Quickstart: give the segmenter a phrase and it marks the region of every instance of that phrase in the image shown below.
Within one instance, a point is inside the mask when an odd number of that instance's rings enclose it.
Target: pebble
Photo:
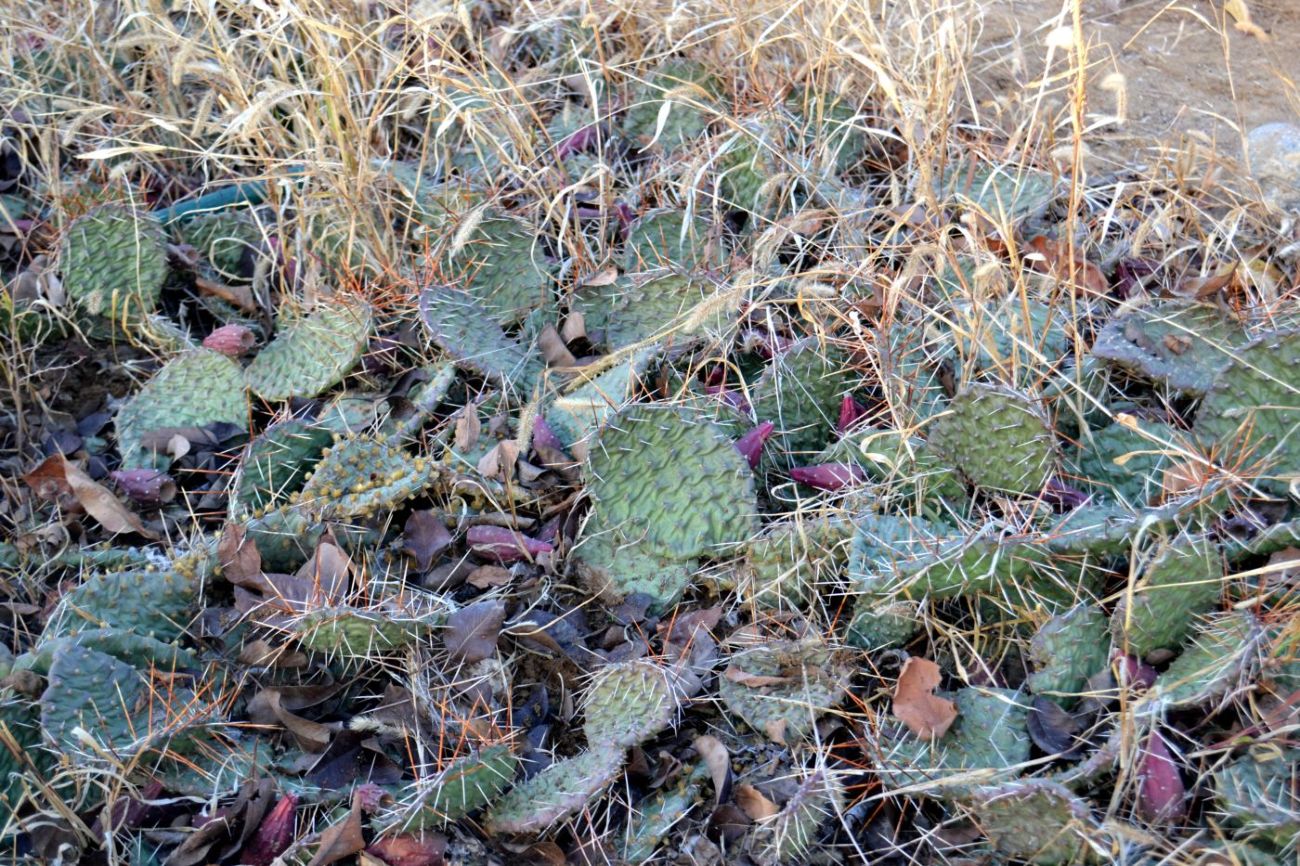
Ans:
[[[1247,150],[1250,174],[1258,181],[1266,196],[1274,200],[1284,208],[1300,207],[1300,126],[1287,123],[1276,122],[1261,125],[1251,130],[1247,137]]]

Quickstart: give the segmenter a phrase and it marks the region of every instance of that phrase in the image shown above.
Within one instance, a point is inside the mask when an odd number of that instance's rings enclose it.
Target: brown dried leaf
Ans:
[[[752,821],[759,822],[774,816],[780,812],[780,807],[751,785],[742,784],[736,787],[735,798],[736,803]]]
[[[893,699],[893,714],[915,735],[923,738],[942,737],[957,718],[957,708],[952,702],[934,695],[933,691],[941,682],[940,669],[933,661],[919,657],[909,657],[905,663],[899,675]]]
[[[693,746],[700,755],[710,773],[714,789],[714,801],[715,805],[725,798],[730,772],[730,758],[727,748],[719,739],[710,735],[701,735],[694,740]]]
[[[477,414],[472,408],[467,406],[465,410],[457,419],[454,429],[454,447],[459,451],[468,452],[476,445],[481,433],[481,422]]]
[[[308,866],[326,866],[357,854],[366,848],[362,827],[361,794],[354,793],[350,812],[343,821],[328,828],[321,834],[320,845]]]
[[[562,327],[560,334],[567,344],[583,338],[587,336],[584,317],[581,312],[569,312]],[[613,270],[614,278],[617,278],[617,271]]]
[[[443,637],[443,642],[453,660],[471,664],[487,658],[494,654],[504,621],[506,607],[499,601],[482,601],[464,607],[448,616]]]
[[[723,676],[730,681],[751,688],[787,684],[795,680],[791,677],[750,674],[732,665],[724,671]]]
[[[133,532],[151,539],[160,538],[157,533],[146,528],[137,516],[129,510],[105,488],[93,480],[74,464],[69,462],[62,454],[55,454],[44,461],[24,477],[24,481],[42,498],[49,498],[64,493],[72,495],[85,511],[98,521],[104,529],[111,533]]]
[[[244,527],[232,523],[225,528],[217,548],[218,561],[222,571],[222,577],[233,584],[257,591],[263,591],[268,583],[262,573],[260,552],[255,544],[246,542]]]
[[[513,478],[515,465],[518,459],[520,450],[517,444],[510,440],[502,440],[481,458],[476,467],[478,471],[484,478],[508,481]]]
[[[508,585],[512,579],[511,573],[508,569],[494,565],[484,565],[476,568],[470,573],[466,580],[470,585],[480,589],[486,589]]]
[[[308,752],[317,753],[325,751],[331,741],[333,734],[332,730],[326,725],[311,721],[293,713],[283,707],[280,693],[274,689],[267,689],[263,694],[270,710],[277,720],[293,737],[298,747]]]
[[[389,866],[441,866],[448,843],[446,836],[435,833],[407,833],[380,839],[373,843],[366,849],[366,853],[374,856]]]
[[[419,572],[427,572],[432,566],[436,556],[452,544],[453,537],[437,513],[431,510],[414,511],[403,526],[402,550],[414,559]]]
[[[576,365],[577,360],[567,347],[554,326],[549,323],[542,328],[537,337],[537,344],[544,360],[549,367],[572,367]]]
[[[296,588],[304,584],[311,587],[312,591],[309,595],[291,595],[284,593],[285,597],[295,601],[320,600],[328,604],[336,604],[343,600],[350,588],[352,563],[349,556],[331,541],[321,539],[311,559],[301,567],[294,577],[300,582]],[[277,590],[283,583],[276,581]]]

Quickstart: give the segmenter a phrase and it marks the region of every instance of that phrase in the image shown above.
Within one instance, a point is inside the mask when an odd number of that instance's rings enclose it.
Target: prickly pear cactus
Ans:
[[[1049,696],[1064,704],[1071,703],[1085,687],[1089,677],[1106,669],[1109,659],[1109,636],[1106,618],[1099,608],[1090,604],[1081,604],[1050,619],[1039,628],[1030,642],[1029,655],[1034,669],[1027,679],[1027,686],[1036,694]]]
[[[650,339],[680,341],[724,334],[731,327],[740,301],[739,295],[727,287],[719,287],[706,278],[695,278],[675,273],[623,275],[609,285],[579,289],[572,298],[572,309],[582,315],[588,336],[595,343],[615,351]]]
[[[851,646],[873,651],[903,646],[921,629],[922,623],[917,603],[908,601],[883,601],[872,594],[862,594],[856,600],[846,633],[846,642]]]
[[[246,541],[255,545],[260,555],[263,568],[269,573],[290,573],[309,559],[325,528],[322,522],[290,504],[276,508],[256,511],[244,526]]]
[[[453,760],[440,770],[409,785],[396,797],[396,805],[378,816],[377,824],[387,832],[404,833],[438,829],[492,803],[513,782],[519,761],[506,744],[495,744]]]
[[[1300,795],[1295,784],[1296,767],[1300,765],[1300,750],[1293,749],[1283,750],[1269,748],[1247,754],[1213,771],[1215,801],[1219,811],[1230,823],[1240,828],[1238,837],[1284,846],[1293,845],[1300,832]]]
[[[630,273],[646,272],[666,268],[688,271],[722,266],[726,252],[718,232],[714,231],[705,219],[689,217],[683,210],[661,209],[644,214],[629,227],[623,268]]]
[[[998,225],[1012,225],[1026,218],[1044,212],[1055,196],[1055,184],[1050,174],[1041,170],[1009,165],[995,165],[971,156],[965,156],[949,163],[938,183],[938,193],[941,199],[952,199],[989,218]]]
[[[240,367],[228,357],[207,349],[198,349],[172,359],[118,410],[115,421],[118,446],[124,468],[165,468],[172,460],[165,454],[166,442],[151,444],[149,434],[170,428],[200,427],[218,423],[230,424],[245,430],[248,419],[247,397]]]
[[[653,858],[657,850],[667,838],[672,828],[686,817],[699,801],[701,784],[708,775],[707,771],[702,765],[683,776],[677,784],[637,803],[630,818],[625,840],[621,845],[622,862],[636,866]]]
[[[175,640],[183,633],[198,595],[198,582],[174,570],[145,571],[141,570],[95,575],[62,597],[58,609],[47,625],[44,634],[47,639],[89,628],[107,628],[133,632],[163,641]]]
[[[70,298],[88,314],[138,322],[156,309],[167,274],[167,256],[164,233],[157,221],[128,205],[104,204],[71,221],[65,230],[61,250],[62,283]]]
[[[469,295],[476,299],[498,324],[508,326],[519,323],[530,311],[548,306],[552,300],[553,277],[544,255],[538,244],[538,232],[524,221],[512,218],[489,218],[478,224],[465,244],[455,255],[451,264],[452,272],[459,275]]]
[[[832,650],[818,642],[775,642],[741,651],[732,656],[728,668],[719,678],[719,695],[728,709],[752,728],[777,742],[793,742],[810,734],[818,717],[836,707],[845,697],[843,675]]]
[[[1085,862],[1085,834],[1093,825],[1088,805],[1063,786],[1046,780],[1025,780],[976,790],[970,804],[973,815],[998,852],[1004,856],[1046,866]]]
[[[623,134],[640,148],[648,147],[652,141],[667,152],[702,136],[712,117],[712,108],[720,85],[702,66],[685,61],[673,61],[647,76],[642,84],[635,88],[623,118]]]
[[[1184,536],[1163,544],[1148,562],[1140,580],[1120,601],[1112,615],[1112,629],[1116,642],[1138,656],[1162,649],[1177,649],[1194,627],[1197,616],[1209,612],[1218,602],[1222,592],[1223,565],[1218,549],[1209,539]]]
[[[719,133],[722,139],[718,149],[717,166],[719,204],[723,210],[738,210],[759,218],[770,217],[775,213],[775,199],[788,184],[780,182],[780,177],[789,171],[784,159],[786,145],[785,134],[788,128],[783,117],[764,114],[747,118]]]
[[[576,572],[591,589],[610,602],[617,602],[630,595],[639,593],[652,599],[652,608],[659,613],[670,609],[690,586],[696,561],[675,559],[646,552],[634,543],[616,543],[611,532],[588,532],[570,556]]]
[[[957,719],[945,735],[932,741],[903,733],[883,759],[880,774],[888,788],[909,788],[909,793],[942,798],[967,796],[979,785],[1018,775],[1020,765],[1029,759],[1031,744],[1027,731],[1027,702],[1022,694],[1011,690],[963,688],[950,696],[958,710]]]
[[[1016,493],[1035,493],[1043,489],[1056,468],[1057,452],[1049,423],[1037,403],[1023,394],[996,386],[973,384],[954,397],[948,414],[939,417],[930,428],[929,442],[938,456],[947,460],[971,483],[979,487]]]
[[[1126,424],[1116,423],[1097,431],[1089,431],[1081,434],[1080,446],[1071,456],[1070,462],[1073,475],[1086,480],[1107,499],[1135,506],[1143,506],[1153,501],[1160,493],[1163,470],[1178,459],[1167,453],[1177,448],[1178,433],[1167,424],[1143,421],[1139,423],[1146,436]]]
[[[432,460],[414,456],[382,436],[350,436],[340,439],[322,454],[322,458],[295,500],[299,507],[320,519],[345,519],[373,515],[394,509],[407,499],[418,494],[432,482],[437,470]]]
[[[1200,625],[1192,641],[1158,678],[1154,688],[1148,691],[1146,698],[1162,708],[1172,708],[1209,704],[1235,692],[1238,686],[1248,683],[1259,661],[1261,646],[1266,636],[1265,630],[1253,614],[1247,611],[1234,611],[1213,617]]]
[[[339,382],[360,360],[368,344],[372,328],[372,315],[368,306],[331,302],[323,305],[311,313],[283,324],[275,337],[256,357],[245,371],[246,380],[253,391],[265,400],[274,402],[296,397],[305,399],[315,397]]]
[[[609,666],[599,672],[586,694],[584,704],[584,731],[589,743],[629,747],[645,742],[672,724],[676,717],[679,704],[668,672],[659,666],[644,660]]]
[[[420,315],[433,342],[460,366],[518,394],[527,397],[542,374],[542,360],[532,349],[507,336],[493,320],[489,311],[472,296],[445,286],[429,285],[420,292]]]
[[[818,453],[830,439],[842,397],[853,390],[855,380],[847,368],[846,358],[834,348],[813,343],[804,343],[773,360],[753,388],[751,396],[755,418],[760,421],[772,421],[777,427],[767,452],[780,455],[785,464],[801,464],[804,455]]]
[[[267,428],[246,447],[233,483],[230,501],[233,514],[239,515],[267,507],[297,491],[332,440],[331,432],[313,423],[300,419],[290,419]]]
[[[39,769],[43,769],[48,762],[46,753],[39,748],[41,741],[41,730],[38,704],[14,694],[7,688],[0,692],[0,734],[6,734],[19,749],[33,760]],[[0,815],[4,816],[5,823],[18,812],[29,773],[28,763],[5,747],[0,747]]]
[[[564,447],[568,448],[584,440],[625,404],[632,395],[652,356],[649,352],[643,352],[586,381],[567,393],[557,396],[545,407],[544,416],[549,426]]]
[[[1300,330],[1265,334],[1240,349],[1214,378],[1195,416],[1193,432],[1197,439],[1223,462],[1240,472],[1243,464],[1252,467],[1251,474],[1283,481],[1300,473],[1300,357]]]
[[[804,520],[791,520],[772,524],[748,544],[737,566],[737,585],[740,596],[761,608],[796,609],[806,601],[810,591],[820,584],[829,585],[847,562],[854,527],[851,521],[837,516],[826,516]]]
[[[234,277],[238,274],[242,261],[251,255],[255,255],[265,241],[263,229],[248,210],[224,210],[197,214],[180,224],[176,231],[182,242],[191,245],[223,276]]]
[[[1247,342],[1247,332],[1240,322],[1228,316],[1217,306],[1171,301],[1165,301],[1134,309],[1114,316],[1098,334],[1091,351],[1091,356],[1127,372],[1159,383],[1176,392],[1196,396],[1205,393],[1236,351]]]
[[[541,832],[579,811],[608,787],[620,774],[625,758],[624,749],[615,746],[595,744],[589,750],[556,762],[516,787],[492,806],[487,815],[486,824],[490,832],[516,834]]]
[[[44,636],[33,649],[14,660],[13,670],[30,670],[43,676],[47,675],[56,658],[71,645],[108,655],[140,671],[155,670],[168,673],[199,669],[197,657],[177,644],[121,628],[91,628],[76,631],[73,635]]]
[[[345,658],[358,658],[367,659],[407,647],[431,630],[433,623],[423,619],[389,613],[381,609],[371,610],[343,607],[328,607],[311,610],[295,621],[292,633],[303,648],[316,652],[340,655]]]
[[[844,794],[840,782],[827,771],[819,769],[805,775],[795,793],[776,814],[759,822],[749,840],[748,848],[758,863],[774,866],[807,862],[806,858],[816,843],[818,830],[842,811],[844,806]]]
[[[663,405],[632,404],[610,419],[591,444],[585,471],[588,493],[592,500],[599,527],[610,531],[612,544],[623,544],[635,539],[647,552],[675,559],[689,559],[719,551],[752,535],[757,508],[753,475],[745,459],[736,451],[728,437],[712,424],[686,409]],[[692,455],[689,463],[680,459],[687,454]]]

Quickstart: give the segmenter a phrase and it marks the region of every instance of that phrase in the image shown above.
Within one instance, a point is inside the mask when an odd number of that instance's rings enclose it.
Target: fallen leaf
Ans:
[[[264,816],[252,838],[247,842],[240,854],[240,863],[250,866],[270,866],[289,846],[295,837],[294,817],[298,799],[296,795],[289,793],[282,796],[275,806]]]
[[[568,314],[561,329],[560,334],[566,343],[571,343],[587,336],[584,317],[581,312],[573,311]],[[612,268],[608,271],[613,274],[610,282],[617,278],[617,270]],[[589,281],[588,285],[595,285]]]
[[[693,746],[700,755],[710,773],[714,789],[714,800],[715,806],[726,798],[728,783],[730,776],[730,758],[727,748],[719,739],[710,735],[702,735],[693,740]]]
[[[309,584],[314,590],[315,599],[327,604],[337,604],[349,591],[351,580],[351,559],[344,551],[332,542],[322,539],[318,544],[311,559],[301,567],[294,577]],[[292,599],[306,602],[307,597]]]
[[[940,669],[935,663],[927,659],[913,656],[907,659],[899,675],[893,699],[893,714],[915,735],[922,738],[941,737],[946,733],[957,717],[957,708],[952,702],[934,695],[933,691],[941,682]]]
[[[495,652],[505,616],[505,605],[496,601],[483,601],[472,604],[454,612],[448,616],[443,637],[443,642],[453,660],[471,664],[492,656]]]
[[[1140,759],[1138,770],[1139,781],[1138,812],[1147,820],[1155,822],[1173,821],[1182,818],[1186,813],[1186,791],[1179,769],[1162,736],[1156,731],[1152,731],[1147,737]]]
[[[53,498],[61,493],[70,494],[88,514],[98,521],[105,530],[113,534],[132,532],[151,539],[159,538],[158,534],[146,528],[135,514],[130,511],[105,488],[93,480],[74,464],[70,462],[61,454],[55,454],[44,461],[24,477],[24,481],[42,498]]]
[[[310,861],[309,866],[326,866],[357,854],[367,847],[362,832],[362,812],[360,806],[360,795],[354,793],[351,808],[346,818],[322,832],[319,846],[316,853]]]
[[[508,481],[513,478],[515,465],[519,455],[519,446],[511,440],[501,440],[479,460],[476,468],[484,478]]]
[[[419,571],[426,572],[431,568],[437,556],[453,543],[453,538],[440,516],[432,510],[414,511],[403,526],[402,551],[413,558]]]
[[[736,803],[752,821],[759,822],[780,813],[780,807],[751,785],[742,784],[736,787],[735,798]]]
[[[1047,754],[1067,758],[1078,758],[1081,754],[1076,738],[1079,731],[1078,721],[1058,704],[1045,696],[1036,696],[1027,720],[1027,729],[1032,741]]]
[[[280,693],[272,688],[265,691],[268,707],[275,718],[291,735],[299,748],[312,753],[320,753],[325,751],[333,738],[333,732],[329,726],[306,719],[291,712],[282,706]]]
[[[466,579],[466,583],[480,589],[486,589],[508,585],[513,578],[509,569],[494,565],[483,565],[474,569]]]
[[[1058,278],[1067,281],[1074,287],[1094,296],[1102,296],[1108,294],[1109,286],[1103,273],[1097,266],[1087,262],[1084,255],[1076,250],[1074,254],[1074,274],[1068,274],[1070,263],[1070,247],[1065,241],[1044,236],[1036,236],[1029,241],[1028,245],[1031,250],[1041,256],[1041,262],[1030,262],[1040,270],[1046,270]]]
[[[244,527],[233,523],[226,527],[218,544],[217,551],[218,562],[222,570],[222,577],[230,583],[259,591],[265,588],[266,581],[262,573],[260,553],[255,545],[246,541]]]
[[[752,688],[787,684],[795,680],[791,677],[751,674],[733,665],[724,670],[723,676],[729,681]]]
[[[1215,273],[1205,277],[1196,277],[1183,280],[1172,293],[1178,296],[1199,299],[1207,297],[1225,288],[1232,283],[1236,274],[1237,263],[1233,262],[1230,266],[1221,269]]]
[[[544,360],[549,367],[572,367],[576,365],[577,360],[567,347],[564,341],[553,325],[547,323],[537,335],[536,342]]]
[[[481,433],[481,421],[472,407],[467,406],[457,419],[454,428],[454,436],[453,440],[455,449],[462,452],[468,452],[476,445]]]

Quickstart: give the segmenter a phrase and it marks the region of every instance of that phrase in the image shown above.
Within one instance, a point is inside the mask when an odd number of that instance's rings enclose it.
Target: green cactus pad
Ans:
[[[797,609],[806,601],[812,589],[829,585],[848,560],[849,542],[854,533],[854,524],[849,520],[834,515],[804,520],[792,520],[771,524],[747,546],[737,566],[737,586],[741,598],[761,608]]]
[[[954,300],[942,316],[942,325],[934,325],[940,331],[932,337],[937,347],[951,345],[953,351],[942,353],[954,361],[954,375],[960,383],[979,380],[1017,388],[1030,387],[1047,378],[1071,349],[1070,325],[1066,312],[1033,299],[1013,293],[995,303]],[[969,287],[960,287],[960,295],[969,295]],[[931,355],[932,363],[941,356]]]
[[[685,61],[674,61],[647,76],[644,83],[635,88],[623,118],[623,132],[636,146],[647,147],[653,139],[665,152],[700,138],[713,116],[710,110],[720,86],[716,79],[701,66]]]
[[[323,523],[305,514],[294,506],[282,506],[257,515],[249,520],[244,526],[246,539],[257,547],[264,570],[269,573],[291,573],[309,559],[325,528]]]
[[[1098,334],[1091,351],[1092,356],[1130,373],[1160,383],[1174,391],[1195,396],[1205,393],[1236,351],[1247,342],[1247,332],[1241,323],[1229,317],[1217,306],[1166,301],[1134,309],[1115,316]]]
[[[664,669],[650,662],[635,661],[610,666],[600,671],[587,691],[584,702],[584,731],[589,743],[609,744],[627,748],[645,742],[669,726],[675,719],[679,704],[668,674]]]
[[[1300,383],[1300,330],[1266,334],[1242,348],[1218,374],[1209,388],[1195,416],[1193,433],[1206,448],[1215,451],[1219,461],[1241,472],[1244,465],[1252,467],[1251,474],[1283,479],[1300,474]]]
[[[392,615],[380,610],[366,610],[343,607],[330,607],[309,611],[294,623],[293,634],[303,648],[317,652],[367,659],[407,647],[431,630],[433,623],[421,619]]]
[[[69,297],[89,314],[139,322],[156,309],[167,274],[167,256],[164,233],[157,221],[127,205],[107,204],[95,208],[70,223],[64,233],[61,250],[62,283]]]
[[[377,823],[387,831],[404,833],[438,829],[492,803],[513,782],[519,761],[506,744],[496,744],[453,760],[438,772],[408,785],[399,795],[397,805],[379,816]]]
[[[166,697],[151,690],[140,672],[113,657],[72,643],[56,656],[50,669],[47,686],[40,699],[42,728],[46,737],[62,752],[83,755],[89,748],[77,731],[82,730],[97,742],[128,759],[161,739],[171,740],[190,719],[175,713],[189,714],[191,706],[185,696],[174,694]]]
[[[460,366],[520,395],[528,396],[542,373],[542,361],[535,351],[506,335],[492,319],[491,312],[469,294],[442,285],[430,285],[421,290],[419,303],[421,318],[433,342]]]
[[[653,273],[648,275],[625,275],[608,285],[578,289],[572,300],[572,310],[581,314],[589,339],[615,351],[652,338],[677,342],[724,334],[731,326],[741,298],[736,292],[705,278],[694,278],[674,273]]]
[[[46,753],[40,748],[41,736],[39,704],[15,695],[6,688],[0,695],[0,731],[6,732],[15,745],[43,770],[48,763]],[[21,804],[23,792],[30,780],[30,773],[27,763],[0,741],[0,813],[4,816],[3,820],[6,824],[10,816],[16,814]]]
[[[228,357],[207,349],[197,349],[172,359],[118,410],[115,421],[118,446],[124,468],[165,468],[172,459],[154,448],[165,448],[165,441],[152,448],[144,447],[147,434],[171,428],[190,428],[222,423],[245,429],[248,422],[247,398],[240,367]]]
[[[771,421],[777,427],[765,453],[781,455],[781,468],[802,464],[806,456],[822,451],[831,437],[842,397],[853,390],[855,380],[842,353],[832,347],[805,342],[773,360],[752,389],[751,400],[756,421]]]
[[[661,613],[671,608],[691,584],[695,564],[693,560],[679,560],[648,553],[634,543],[616,544],[610,531],[598,531],[589,523],[582,542],[570,553],[575,571],[592,590],[608,601],[617,602],[636,592],[653,599],[653,609]]]
[[[86,629],[109,628],[153,637],[161,641],[175,640],[182,635],[197,597],[197,582],[176,571],[133,571],[96,575],[64,595],[44,634],[46,638],[70,634]]]
[[[230,500],[232,511],[237,515],[264,508],[297,491],[332,440],[330,431],[311,422],[299,419],[290,419],[267,428],[246,447],[233,485]]]
[[[476,299],[498,324],[507,326],[519,323],[530,311],[548,306],[552,300],[553,277],[537,242],[539,233],[526,222],[512,218],[488,218],[479,223],[466,243],[451,262],[452,273],[459,275],[469,295]]]
[[[755,730],[777,741],[792,742],[810,735],[818,717],[836,707],[845,697],[843,677],[832,650],[818,642],[774,642],[738,652],[731,657],[729,668],[719,678],[719,694],[727,709]]]
[[[838,780],[822,769],[805,774],[795,793],[776,814],[759,821],[749,842],[749,850],[758,863],[777,866],[807,862],[807,858],[816,841],[819,828],[838,815],[844,808],[844,793]]]
[[[512,790],[489,810],[486,821],[489,832],[519,834],[541,832],[579,811],[608,787],[620,774],[625,758],[624,749],[606,745],[595,745],[590,749],[573,757],[556,762]]]
[[[1182,537],[1163,544],[1150,559],[1131,597],[1127,594],[1121,599],[1112,616],[1112,630],[1117,644],[1140,657],[1161,649],[1177,649],[1194,627],[1198,615],[1210,612],[1217,605],[1222,593],[1223,563],[1215,546],[1206,538]]]
[[[622,862],[636,866],[652,859],[674,826],[686,818],[699,801],[701,784],[708,774],[703,765],[684,775],[677,784],[637,803],[630,818],[626,834],[621,846]]]
[[[676,559],[688,559],[720,551],[724,546],[739,543],[753,532],[758,511],[753,475],[747,463],[720,429],[690,410],[673,406],[633,404],[612,417],[591,444],[585,469],[587,488],[601,526],[612,528],[610,544],[620,545],[635,540],[649,553]]]
[[[1247,611],[1234,611],[1213,617],[1201,625],[1191,643],[1158,678],[1154,688],[1148,691],[1146,699],[1163,708],[1194,706],[1209,704],[1235,692],[1237,687],[1248,683],[1259,661],[1260,649],[1267,634],[1254,615]]]
[[[772,185],[772,180],[790,171],[784,157],[786,146],[787,120],[778,116],[765,114],[747,118],[721,132],[715,169],[718,180],[718,190],[723,208],[743,211],[760,218],[773,216],[775,211],[773,200],[780,191]]]
[[[344,519],[375,514],[383,510],[393,510],[406,500],[424,490],[434,479],[437,469],[432,460],[414,456],[382,436],[350,436],[339,440],[322,454],[322,458],[296,498],[300,508],[319,518]]]
[[[1090,604],[1081,604],[1050,619],[1039,628],[1030,642],[1029,657],[1034,669],[1027,679],[1028,688],[1037,694],[1049,696],[1063,703],[1071,702],[1085,687],[1089,677],[1107,669],[1109,658],[1109,637],[1107,620],[1100,609]]]
[[[851,646],[872,651],[904,646],[921,628],[922,624],[917,603],[905,601],[883,601],[870,593],[858,597],[847,627],[846,642]]]
[[[623,266],[625,271],[633,273],[669,268],[679,271],[692,271],[702,268],[716,268],[722,265],[726,253],[718,233],[712,231],[708,222],[700,218],[689,219],[684,211],[664,209],[643,214],[629,229]]]
[[[102,653],[118,660],[138,670],[146,671],[153,669],[166,673],[199,668],[199,662],[193,654],[177,645],[135,632],[121,629],[93,629],[79,630],[73,635],[44,637],[35,648],[14,660],[14,670],[30,670],[42,675],[47,675],[55,659],[71,645]]]
[[[1055,470],[1057,456],[1050,425],[1037,403],[1023,394],[995,386],[972,384],[953,399],[948,413],[938,418],[930,428],[929,442],[937,455],[949,462],[972,484],[982,488],[1017,493],[1036,493],[1042,490]]]
[[[585,382],[564,394],[555,397],[545,408],[544,416],[549,426],[563,445],[568,448],[585,439],[607,421],[609,417],[625,405],[634,392],[653,355],[643,352]]]
[[[224,210],[197,214],[180,224],[177,232],[183,242],[190,245],[224,277],[231,278],[237,274],[243,259],[249,255],[256,254],[265,241],[264,231],[248,210]]]
[[[999,225],[1012,225],[1028,217],[1044,212],[1055,196],[1055,184],[1050,174],[1044,171],[1012,165],[995,165],[971,156],[965,156],[948,164],[938,184],[938,194],[942,198],[955,200],[985,215]]]
[[[1019,765],[1030,759],[1031,741],[1027,732],[1028,702],[1024,694],[1004,689],[982,689],[964,688],[951,695],[958,711],[957,720],[943,737],[930,741],[905,733],[890,746],[883,758],[879,775],[889,788],[917,786],[912,793],[942,798],[968,796],[976,787],[1017,775]]]
[[[1178,434],[1171,426],[1162,423],[1142,422],[1146,436],[1123,424],[1116,423],[1102,429],[1082,434],[1079,448],[1073,452],[1069,461],[1072,474],[1086,481],[1110,500],[1139,507],[1153,501],[1160,494],[1163,471],[1178,458],[1170,453],[1177,448]]]
[[[1238,837],[1283,846],[1293,845],[1300,834],[1300,793],[1295,785],[1296,767],[1300,765],[1300,750],[1268,748],[1248,754],[1212,771],[1217,809],[1231,824],[1240,828]]]
[[[250,388],[264,400],[275,402],[297,397],[307,399],[315,397],[339,382],[360,360],[368,345],[372,327],[372,315],[368,306],[329,302],[311,313],[281,325],[274,339],[261,350],[244,372]]]
[[[974,818],[999,853],[1004,856],[1046,866],[1084,862],[1086,858],[1085,834],[1093,825],[1088,804],[1059,784],[1044,780],[1026,780],[976,790],[970,803]]]

